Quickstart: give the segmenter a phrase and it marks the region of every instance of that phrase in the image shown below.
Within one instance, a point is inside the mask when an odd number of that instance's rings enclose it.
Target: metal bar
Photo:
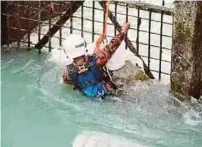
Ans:
[[[115,18],[117,21],[117,1],[115,1]],[[114,26],[114,36],[118,35],[117,34],[116,31],[117,33],[116,29],[117,25],[116,27],[116,23]]]
[[[134,18],[138,18],[139,17],[135,16],[129,14],[127,15]],[[32,21],[39,22],[37,21],[39,20],[35,19],[30,18],[30,21]],[[151,21],[157,22],[161,23],[162,22],[157,20],[151,19]],[[164,22],[163,20],[163,23],[168,25],[172,25],[172,23]],[[125,13],[121,13],[117,12],[116,14],[122,15],[125,16]],[[148,20],[150,19],[146,18],[141,17],[142,20]],[[21,19],[28,19],[25,17],[21,17],[23,16],[19,17]],[[76,16],[72,16],[72,17],[81,18],[81,17]],[[89,18],[84,18],[84,20],[87,20]],[[7,15],[4,13],[2,13],[2,15]],[[44,22],[45,21],[40,21],[40,23]],[[10,15],[8,16],[12,16],[14,15]],[[98,22],[100,21],[96,20],[94,21],[98,21]],[[102,22],[101,20],[100,22]],[[96,11],[96,8],[95,9]]]
[[[49,41],[49,52],[51,52],[51,34],[49,32],[49,37],[48,35]],[[49,31],[51,28],[51,13],[49,11]]]
[[[27,7],[24,5],[22,5],[18,3],[13,3],[14,6],[23,7],[20,9],[23,9]],[[38,7],[31,7],[30,5],[30,11],[32,11],[37,10],[38,12]],[[58,5],[60,4],[54,3],[52,0],[52,4],[57,5]],[[55,13],[57,13],[56,11]],[[29,1],[28,2],[29,4]],[[45,5],[45,7],[46,7],[46,6]]]
[[[83,16],[84,15],[83,12],[84,14],[83,7],[83,3],[81,6],[81,35],[83,38],[83,25],[84,21]]]
[[[170,75],[170,73],[162,72],[161,73],[165,75]],[[151,69],[152,72],[154,72],[158,73],[159,71]]]
[[[62,46],[62,27],[60,27],[59,32],[59,45]],[[60,20],[62,16],[62,11],[61,10],[62,6],[62,2],[60,0],[59,10],[60,8]]]
[[[9,49],[10,42],[11,38],[10,40],[10,31],[9,24],[10,26],[10,22],[9,18],[10,20],[8,13],[10,12],[8,11],[6,12],[7,16],[6,14],[7,19],[6,17],[7,21],[7,35],[8,41],[7,42],[7,46]],[[9,7],[9,4],[7,2],[7,7]]]
[[[2,13],[0,14],[8,16],[7,15],[10,17],[13,17],[14,15]],[[31,22],[32,21],[38,22],[38,19],[33,19],[29,18]],[[27,20],[28,18],[20,16],[19,18],[22,19]],[[43,22],[42,20],[41,22]],[[29,11],[30,11],[30,10],[29,9]]]
[[[15,30],[18,30],[18,28],[17,27],[9,26],[7,27]],[[28,29],[19,29],[21,31],[28,32]]]
[[[21,43],[29,43],[27,41],[23,41],[22,39]],[[48,46],[44,45],[46,46],[43,46],[43,47],[48,49],[50,47]],[[30,42],[31,45],[37,45],[34,43]],[[52,46],[51,49],[54,49]],[[30,49],[31,49],[31,48],[30,47]]]
[[[28,37],[28,48],[30,48],[30,41],[31,43],[30,38],[30,14],[29,16],[30,12],[30,8],[29,7],[31,6],[28,5],[27,9],[28,7],[28,30],[27,31],[28,35],[27,33]]]
[[[7,16],[4,15],[3,17],[1,14],[1,45],[7,45],[8,41],[8,27],[7,20]],[[1,12],[6,12],[7,14],[8,10],[7,12],[8,2],[1,2]],[[5,37],[2,37],[3,36]]]
[[[151,5],[151,4],[140,2],[130,1],[128,4],[129,8],[133,8],[137,9],[139,8],[140,10],[149,11],[156,13],[160,13],[162,9],[163,10],[165,11],[165,15],[171,15],[169,16],[173,15],[173,8],[169,8],[165,7],[162,8],[162,6]],[[117,2],[119,2],[116,4],[120,6],[124,6],[128,3],[124,2],[123,2],[115,0],[114,1],[110,1],[111,4],[113,4]],[[84,5],[84,7],[91,9],[90,8],[92,7]],[[98,8],[94,8],[97,10],[103,11],[101,10],[103,9]]]
[[[164,11],[162,11],[161,14],[161,19],[160,32],[160,47],[159,60],[159,80],[161,80],[161,71],[162,73],[161,68],[161,64],[162,60],[161,62],[162,58],[162,39],[163,25],[163,17]]]
[[[95,19],[94,21],[95,15],[95,1],[92,1],[92,42],[94,42],[94,38],[95,32],[93,31],[95,31],[94,29],[95,25],[94,27]]]
[[[150,70],[150,47],[152,46],[150,46],[151,32],[151,16],[152,12],[150,10],[149,13],[149,20],[150,18],[149,22],[149,26],[148,30],[149,28],[148,39],[148,67]]]
[[[14,6],[22,7],[23,8],[21,9],[26,8],[26,6],[18,3],[12,3],[13,7]],[[38,7],[33,7],[29,6],[30,10],[31,9],[38,10]],[[31,10],[31,11],[32,11],[33,10]]]
[[[139,30],[139,32],[149,33],[148,32],[148,31],[143,30],[139,29]],[[172,38],[172,36],[162,34],[162,36],[170,38]],[[154,32],[149,32],[152,34],[156,35],[160,35],[160,32],[159,34]],[[129,28],[132,30],[136,30],[137,32],[138,29],[132,28],[133,27]]]
[[[18,33],[20,34],[21,33],[20,30],[20,24],[19,11],[19,7],[17,5],[17,11],[15,19],[17,20]],[[17,42],[17,49],[19,49],[20,45],[20,39],[18,39]]]
[[[41,33],[41,1],[39,1],[39,5],[38,18],[38,43],[40,41]],[[41,49],[38,49],[38,54],[41,54]]]
[[[123,16],[127,15],[125,13],[117,12],[116,13],[118,14]],[[128,16],[132,17],[133,18],[137,18],[137,16],[128,14]],[[153,19],[151,19],[151,21],[160,22],[161,22],[161,21]],[[142,20],[150,20],[147,18],[141,17]],[[172,23],[166,22],[162,22],[169,25],[172,25]],[[102,9],[96,8],[95,9],[95,10],[104,11]],[[88,6],[84,6],[85,8],[89,8],[89,9],[93,7]],[[115,13],[114,11],[111,12]],[[117,4],[117,6],[118,6],[118,5]],[[129,8],[130,8],[130,7],[129,6]],[[141,9],[140,8],[140,10],[141,10]],[[151,12],[152,12],[152,11],[151,10]]]
[[[128,4],[126,4],[126,22],[128,22]],[[127,49],[127,44],[125,44],[125,49]],[[126,40],[127,42],[127,38],[126,36]],[[125,35],[128,36],[128,34]]]
[[[38,41],[40,41],[40,37],[41,33],[40,35],[41,31],[41,1],[39,1],[39,5],[38,18],[38,33],[39,31],[38,36]]]
[[[150,59],[159,61],[159,58],[151,57],[150,58]],[[163,60],[161,60],[162,62],[171,63],[171,61],[165,60],[161,59]],[[147,58],[149,57],[141,54],[139,55],[143,56],[142,57]]]
[[[162,49],[171,51],[171,48],[162,47]],[[156,45],[150,44],[150,46],[158,48],[159,48],[161,47]],[[139,42],[139,44],[145,45],[149,45],[147,43]],[[136,42],[134,41],[130,41],[134,43]]]
[[[29,20],[31,21],[38,22],[38,21],[38,17],[37,19],[29,18]],[[24,17],[20,16],[19,19],[27,20],[28,18],[26,17]],[[5,15],[6,15],[8,14],[2,13],[0,14]],[[11,17],[12,16],[13,17],[15,15],[8,15]],[[43,21],[39,21],[41,23],[45,22]],[[30,11],[30,10],[29,9],[29,11]],[[38,14],[38,13],[37,12],[37,14]]]
[[[86,34],[87,33],[92,34],[92,32],[91,31],[83,30]],[[73,30],[81,31],[81,30],[77,28],[73,28]],[[95,33],[97,32],[93,33],[96,35],[101,35],[101,33]],[[107,35],[107,37],[113,37],[115,36]]]
[[[104,2],[103,15],[103,35],[104,33],[104,29],[105,23],[104,25],[105,21],[105,16],[106,8],[106,4],[104,0]]]
[[[118,5],[125,6],[127,4],[128,4],[130,8],[136,8],[141,10],[150,11],[157,13],[161,13],[161,11],[164,11],[164,14],[168,15],[172,15],[174,12],[173,13],[173,8],[169,8],[161,6],[154,5],[146,3],[135,1],[126,1],[128,2],[124,1],[118,1]],[[113,1],[115,0],[111,1],[112,5],[115,1]]]
[[[84,5],[85,8],[87,8],[91,9],[93,7],[87,6]],[[117,14],[124,15],[126,14],[118,12],[117,13]],[[103,9],[96,8],[94,9],[97,10],[103,11],[101,10]],[[132,17],[136,17],[137,16],[131,15],[128,16]],[[164,22],[164,23],[172,25],[172,23],[170,23]],[[160,22],[161,21],[155,20],[152,19],[152,21],[156,21]],[[147,18],[143,18],[142,16],[142,19],[149,20]],[[33,8],[36,10],[38,10],[38,8]],[[130,7],[130,6],[129,4],[129,8],[132,8],[134,7]],[[113,2],[116,3],[117,3],[117,1]],[[18,6],[22,6],[23,5],[18,5]],[[31,10],[33,7],[30,7]],[[117,5],[121,3],[119,1],[119,3]],[[142,9],[140,8],[139,8],[140,10]],[[125,3],[124,6],[126,5]],[[23,7],[24,7],[25,6],[23,6]],[[113,11],[112,10],[112,12],[113,12]],[[164,10],[164,12],[165,12],[165,11]],[[164,14],[165,16],[165,13]]]
[[[94,21],[95,22],[104,24],[103,23],[103,21],[95,20]],[[92,21],[92,19],[87,18],[83,18],[83,19],[88,21]],[[75,16],[72,17],[76,18],[81,19],[81,17]],[[107,25],[114,25],[112,23],[108,23],[107,21]]]
[[[59,27],[61,26],[53,23],[50,24],[53,26],[55,26]],[[70,26],[68,27],[62,25],[61,27],[66,28],[70,28]],[[43,23],[43,25],[49,25],[48,21],[47,23]]]
[[[70,15],[69,13],[70,17],[70,34],[72,34],[73,23],[72,14],[73,16],[72,11],[72,2],[70,2]]]
[[[171,75],[173,68],[173,62],[171,62],[171,66],[170,73]],[[173,61],[173,50],[171,50],[171,61]],[[172,22],[174,22],[174,17],[172,17]],[[172,26],[172,30],[174,30],[174,26]],[[170,44],[172,44],[171,47],[173,47],[173,42]],[[173,31],[172,33],[172,39],[173,37]],[[170,78],[170,80],[171,80],[171,79]]]
[[[162,0],[162,7],[165,8],[164,6],[165,4],[165,2],[166,1]]]
[[[27,7],[24,5],[22,5],[18,3],[12,3],[13,7],[14,6],[22,7],[22,9]],[[29,5],[30,10],[31,9],[38,10],[38,8],[36,7],[30,7]],[[32,11],[33,10],[31,10],[31,11]]]
[[[137,25],[137,34],[136,43],[137,49],[137,53],[139,53],[139,29],[140,23],[139,25],[140,21],[139,22],[140,19],[139,14],[140,16],[140,11],[138,7],[138,12]]]
[[[55,38],[59,39],[61,38],[60,37],[54,36],[51,38]],[[39,34],[37,32],[33,32],[32,34]],[[67,38],[63,38],[63,36],[61,39],[64,40]],[[47,34],[41,33],[41,35],[45,35]],[[80,30],[79,28],[78,30]]]

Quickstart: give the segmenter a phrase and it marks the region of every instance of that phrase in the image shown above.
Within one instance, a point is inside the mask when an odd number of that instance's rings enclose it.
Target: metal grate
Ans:
[[[32,40],[32,36],[37,34],[37,41],[40,42],[43,36],[49,35],[48,42],[43,48],[48,48],[49,51],[54,48],[52,40],[57,39],[58,45],[62,45],[62,42],[65,38],[64,30],[67,29],[69,30],[69,34],[74,33],[79,33],[83,36],[89,35],[91,36],[89,42],[95,41],[102,32],[95,28],[102,25],[104,18],[104,11],[97,1],[88,1],[80,5],[80,8],[72,15],[73,10],[74,2],[66,2],[58,1],[44,2],[40,1],[30,2],[10,2],[2,2],[7,4],[7,9],[1,13],[3,17],[6,17],[7,23],[7,43],[10,44],[10,42],[16,41],[19,46],[26,43],[28,48],[33,47],[38,43]],[[154,73],[156,78],[160,80],[162,79],[162,75],[170,75],[170,71],[162,69],[166,64],[170,70],[171,62],[171,45],[172,41],[169,45],[164,45],[167,40],[172,40],[172,18],[173,13],[172,9],[164,7],[164,1],[162,1],[162,6],[157,6],[143,3],[139,2],[132,2],[110,1],[110,10],[118,21],[121,19],[122,21],[121,23],[129,20],[131,23],[131,27],[128,36],[131,40],[134,46],[136,46],[137,51],[142,57],[151,71]],[[70,9],[69,13],[70,19],[64,24],[59,28],[58,35],[51,36],[42,30],[43,26],[46,25],[49,31],[51,27],[56,26],[55,22],[65,15],[64,13],[68,7]],[[114,32],[107,34],[107,38],[111,38],[119,32],[115,29],[118,27],[108,20],[108,26]],[[53,4],[57,10],[50,14],[48,7]],[[21,37],[17,37],[9,34],[11,34],[13,30],[21,35]],[[155,24],[159,24],[159,31],[155,31]],[[17,19],[21,24],[15,25],[15,19]],[[171,33],[165,33],[165,26],[171,29],[166,31]],[[101,15],[103,19],[97,19],[97,14]],[[20,11],[24,10],[29,15],[25,15]],[[154,66],[152,66],[158,62],[158,68],[154,68]],[[155,35],[156,37],[158,41],[153,41]],[[153,53],[158,49],[158,55]],[[15,8],[16,10],[10,11],[11,8]],[[91,25],[88,29],[86,29],[88,24]],[[143,16],[143,14],[147,14],[147,17]],[[166,54],[170,58],[165,58]],[[39,53],[41,52],[41,49],[38,49]],[[169,17],[169,21],[165,20]],[[128,48],[125,43],[125,48]],[[17,17],[15,13],[18,13]],[[26,25],[27,27],[22,26]],[[80,20],[79,22],[76,20]],[[80,24],[78,27],[78,23]]]

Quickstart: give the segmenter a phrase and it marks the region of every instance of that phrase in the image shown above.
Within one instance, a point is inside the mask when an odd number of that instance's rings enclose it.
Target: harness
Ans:
[[[72,64],[70,65],[69,66],[69,76],[74,86],[74,89],[77,89],[81,91],[85,88],[92,85],[95,85],[109,78],[105,71],[97,66],[96,62],[96,58],[93,56],[89,56],[89,62],[86,64],[80,67],[80,69]],[[104,91],[100,90],[98,90],[98,95],[103,95]]]

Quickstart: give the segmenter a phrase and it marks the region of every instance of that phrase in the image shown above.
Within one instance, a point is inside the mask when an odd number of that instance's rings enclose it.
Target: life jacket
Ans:
[[[97,66],[96,59],[94,56],[88,56],[88,63],[86,64],[84,69],[80,70],[72,64],[68,66],[69,68],[69,72],[68,72],[70,79],[71,79],[74,86],[74,89],[78,89],[80,91],[85,95],[89,97],[99,97],[97,96],[103,97],[109,94],[108,93],[108,92],[104,85],[103,81],[109,78],[105,71]]]

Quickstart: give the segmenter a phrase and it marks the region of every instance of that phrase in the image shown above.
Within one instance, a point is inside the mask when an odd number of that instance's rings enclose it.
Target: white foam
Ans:
[[[58,47],[57,47],[51,51],[51,55],[49,59],[47,60],[53,62],[60,65],[64,65],[65,64],[65,60],[66,62],[67,60],[66,56],[63,50],[58,50]]]
[[[130,141],[131,140],[126,140],[126,139],[115,136],[112,136],[112,135],[100,132],[88,131],[83,131],[82,133],[77,136],[76,137],[73,142],[73,147],[146,147],[138,143]]]
[[[183,116],[184,122],[189,125],[195,126],[199,124],[200,123],[202,123],[202,120],[200,114],[199,116],[199,112],[197,112],[191,109],[192,110],[187,111]]]
[[[33,62],[35,61],[33,60],[28,61],[23,67],[22,67],[18,69],[13,70],[11,73],[11,74],[15,74],[24,70],[29,67],[32,63]]]

